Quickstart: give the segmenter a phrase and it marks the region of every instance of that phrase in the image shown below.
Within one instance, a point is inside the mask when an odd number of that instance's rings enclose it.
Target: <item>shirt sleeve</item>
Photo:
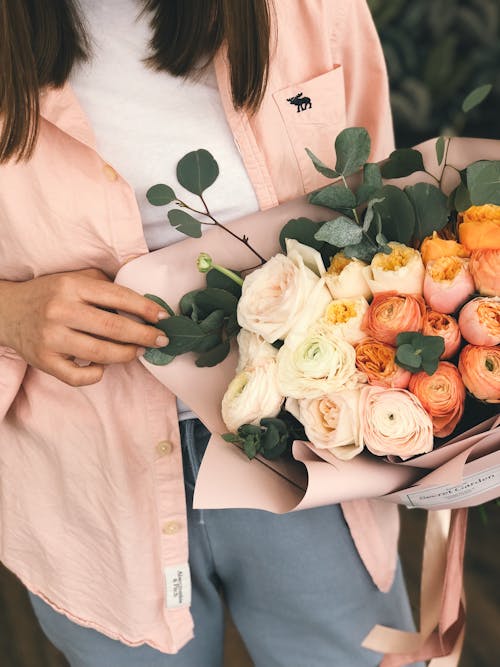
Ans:
[[[394,136],[389,91],[389,84],[385,60],[378,34],[366,0],[351,0],[341,3],[331,3],[338,6],[342,4],[345,9],[344,17],[331,17],[334,28],[332,42],[336,57],[343,66],[345,83],[347,127],[364,127],[370,134],[372,145],[370,161],[379,161],[387,157],[394,149]]]

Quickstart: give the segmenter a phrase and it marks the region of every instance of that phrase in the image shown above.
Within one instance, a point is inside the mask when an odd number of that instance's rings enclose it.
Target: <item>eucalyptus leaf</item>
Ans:
[[[492,84],[486,84],[477,88],[467,95],[463,102],[462,107],[462,112],[467,113],[474,108],[484,101],[491,91],[493,87]]]
[[[416,353],[412,345],[410,344],[405,344],[398,347],[396,357],[399,362],[407,367],[416,369],[420,368],[422,360],[420,354]]]
[[[195,306],[195,295],[201,290],[193,290],[183,295],[179,303],[179,307],[182,315],[190,317],[193,319],[198,319],[192,317]]]
[[[364,127],[353,127],[347,128],[340,132],[335,141],[336,163],[335,171],[346,177],[358,171],[367,162],[371,148],[371,143],[370,136]]]
[[[144,294],[144,298],[145,297],[151,300],[164,309],[169,315],[173,316],[176,314],[173,310],[164,300],[157,296],[152,294]]]
[[[397,346],[401,345],[406,344],[416,345],[421,344],[421,334],[417,332],[413,332],[400,332],[397,336],[396,342]]]
[[[413,206],[405,192],[395,186],[389,185],[385,185],[379,193],[384,200],[373,205],[380,214],[382,221],[382,231],[385,237],[391,240],[406,244],[409,243],[413,235],[415,227],[415,212]]]
[[[366,163],[363,168],[363,183],[357,188],[356,195],[357,205],[360,205],[366,202],[375,196],[378,191],[383,187],[381,172],[379,165],[375,163]]]
[[[238,322],[237,317],[237,311],[234,311],[228,318],[226,324],[226,334],[228,338],[232,338],[236,336],[239,332],[241,328]]]
[[[374,256],[379,250],[376,244],[371,241],[365,234],[360,243],[346,246],[342,249],[346,257],[359,259],[368,263],[370,263]]]
[[[286,249],[286,245],[285,241],[287,238],[296,240],[317,250],[319,250],[323,247],[324,242],[315,239],[315,235],[319,227],[319,223],[313,221],[304,217],[292,219],[287,222],[281,230],[279,237],[280,246],[284,252]]]
[[[500,161],[481,161],[468,167],[467,172],[467,182],[472,204],[476,205],[491,204],[500,205]]]
[[[312,161],[314,166],[317,171],[327,178],[333,179],[338,178],[340,174],[334,170],[328,167],[309,149],[305,148],[307,154]]]
[[[225,340],[218,345],[200,355],[195,362],[197,367],[212,367],[222,362],[227,356],[230,350],[230,344],[229,340]]]
[[[213,156],[205,149],[198,149],[187,154],[180,160],[177,166],[177,178],[180,184],[190,192],[200,195],[215,182],[219,174],[219,168],[217,163]]]
[[[463,212],[473,205],[470,198],[470,194],[466,186],[462,182],[457,187],[454,192],[453,203],[454,208],[459,212]]]
[[[436,155],[438,163],[440,166],[442,162],[444,157],[445,147],[445,141],[446,143],[445,137],[441,136],[437,139],[435,149],[436,147]]]
[[[405,177],[411,174],[425,169],[421,152],[411,148],[405,148],[393,151],[389,157],[387,162],[381,166],[381,173],[384,178],[391,179]]]
[[[200,321],[198,323],[201,329],[206,333],[210,333],[217,330],[221,328],[225,318],[224,310],[218,309],[211,312],[207,317]]]
[[[233,280],[216,269],[211,269],[206,275],[206,282],[208,287],[220,288],[232,293],[235,297],[239,298],[241,295],[241,286],[239,285]],[[238,275],[240,275],[239,271],[232,270]]]
[[[168,204],[177,199],[175,193],[171,187],[167,185],[163,184],[157,184],[148,189],[146,196],[149,203],[155,206],[163,206]]]
[[[347,217],[342,216],[324,223],[314,237],[320,241],[324,241],[339,248],[343,248],[344,246],[357,244],[361,241],[363,234],[362,228]]]
[[[174,360],[176,355],[173,355],[165,353],[162,348],[147,348],[143,356],[148,362],[154,365],[160,366],[164,366],[170,363]]]
[[[226,433],[221,435],[222,438],[227,442],[235,444],[241,444],[241,439],[238,435],[231,433]]]
[[[445,227],[448,222],[450,212],[448,206],[447,198],[441,190],[434,185],[422,182],[405,188],[405,192],[413,206],[415,214],[415,224],[414,235],[420,242],[426,237],[432,235],[432,231],[438,231]]]
[[[167,354],[176,355],[195,350],[206,335],[198,324],[188,317],[182,316],[175,316],[161,321],[158,325],[167,335],[169,339],[168,345],[161,349]]]
[[[429,360],[423,360],[422,363],[422,368],[428,375],[432,375],[436,371],[438,367],[439,361],[438,359],[433,359]]]
[[[422,350],[422,356],[423,360],[428,360],[432,358],[439,358],[444,351],[445,347],[445,342],[443,337],[439,336],[434,336],[426,335],[422,338],[424,338]]]
[[[324,206],[336,210],[354,208],[356,205],[356,195],[342,184],[331,184],[312,194],[309,198],[310,203],[317,205]]]
[[[369,201],[365,214],[362,228],[364,232],[368,232],[370,228],[372,222],[376,217],[378,226],[377,229],[380,233],[381,225],[380,215],[374,208],[375,204],[383,202],[383,198],[374,198]]]
[[[186,212],[178,209],[173,209],[168,212],[168,217],[170,224],[180,232],[188,236],[195,238],[199,238],[202,236],[201,223],[195,218]]]
[[[225,315],[229,315],[236,310],[238,301],[235,295],[225,290],[218,288],[208,288],[199,291],[195,296],[194,300],[197,306],[208,315],[211,311],[222,309]]]

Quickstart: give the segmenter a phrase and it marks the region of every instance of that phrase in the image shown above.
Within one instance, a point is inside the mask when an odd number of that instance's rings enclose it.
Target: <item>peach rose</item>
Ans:
[[[464,246],[451,239],[443,239],[439,237],[436,231],[434,231],[432,236],[426,237],[421,244],[420,251],[424,265],[428,265],[428,262],[443,257],[453,256],[464,257],[469,257],[470,253]]]
[[[463,415],[465,399],[465,388],[457,368],[447,361],[439,363],[435,372],[430,376],[424,371],[414,374],[409,382],[409,389],[420,401],[423,407],[432,419],[434,433],[435,437],[445,437],[451,434]]]
[[[366,299],[370,299],[372,295],[370,290],[363,275],[363,268],[367,266],[366,263],[358,259],[346,257],[341,251],[333,256],[327,272],[325,275],[325,282],[331,294],[334,299],[359,297],[361,296]]]
[[[494,346],[500,344],[500,297],[478,297],[468,302],[462,309],[459,316],[459,326],[463,336],[467,342],[473,345],[484,346]]]
[[[421,296],[407,295],[400,295],[394,292],[385,292],[375,296],[363,319],[362,328],[369,336],[393,346],[396,345],[397,336],[400,332],[409,331],[420,332],[422,328],[422,321],[425,310],[425,304]]]
[[[422,333],[427,336],[441,336],[445,342],[445,348],[443,353],[440,358],[444,360],[453,357],[458,351],[462,340],[460,330],[458,323],[452,316],[429,309],[424,313]]]
[[[391,389],[370,386],[361,389],[360,409],[363,440],[367,449],[377,456],[395,455],[405,460],[415,455],[431,451],[433,447],[433,431],[432,420],[416,397],[405,389]]]
[[[380,253],[375,254],[369,267],[363,268],[363,274],[373,294],[382,293],[395,290],[399,293],[421,295],[425,269],[419,251],[397,242],[389,242],[388,245],[391,250],[390,254]]]
[[[461,352],[459,359],[458,369],[461,374],[465,386],[473,396],[489,403],[500,403],[500,346],[493,347],[466,345]]]
[[[487,296],[500,296],[500,249],[479,249],[472,252],[469,268],[477,290],[481,294]]]
[[[396,364],[395,357],[396,353],[396,349],[389,345],[373,339],[366,339],[356,346],[356,365],[359,370],[366,374],[369,384],[382,387],[399,388],[407,388],[411,375],[410,371],[404,369]]]
[[[426,302],[433,310],[448,314],[455,312],[474,292],[475,288],[473,279],[469,271],[467,259],[456,257],[445,257],[431,261],[427,264],[423,291]]]
[[[468,250],[487,249],[500,249],[500,206],[488,204],[480,206],[472,206],[460,215],[459,220],[459,240]]]

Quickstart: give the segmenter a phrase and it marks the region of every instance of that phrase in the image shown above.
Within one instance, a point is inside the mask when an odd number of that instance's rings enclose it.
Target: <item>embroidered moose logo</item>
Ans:
[[[310,97],[302,97],[303,92],[299,92],[295,97],[287,98],[287,101],[291,104],[297,106],[297,112],[303,111],[312,108],[312,103]]]

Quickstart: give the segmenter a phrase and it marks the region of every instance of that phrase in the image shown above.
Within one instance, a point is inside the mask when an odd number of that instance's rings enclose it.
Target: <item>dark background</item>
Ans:
[[[500,138],[500,0],[368,0],[382,39],[390,76],[397,143],[399,147],[410,146],[440,134]],[[490,504],[486,516],[476,508],[470,511],[468,543],[466,549],[465,580],[468,609],[468,625],[465,645],[460,667],[495,667],[500,664],[500,648],[498,633],[500,628],[498,558],[500,550],[500,509]],[[24,590],[13,576],[0,566],[0,666],[5,667],[65,667],[65,661],[43,637],[33,616]],[[414,608],[418,609],[419,568],[425,513],[419,510],[403,511],[401,553]],[[251,667],[250,662],[233,626],[229,625],[226,647],[226,667]],[[461,110],[462,101],[471,90],[485,83],[494,83],[493,92],[483,104],[466,117]]]

